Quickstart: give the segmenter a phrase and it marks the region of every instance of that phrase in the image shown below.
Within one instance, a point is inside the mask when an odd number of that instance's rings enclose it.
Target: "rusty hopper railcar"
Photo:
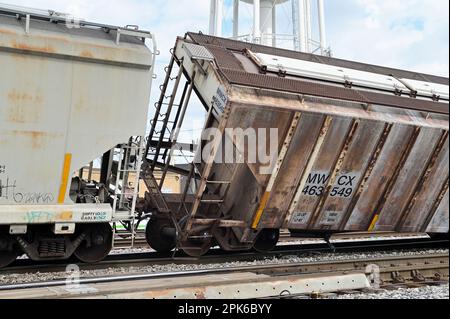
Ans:
[[[200,256],[216,243],[226,250],[255,249],[265,250],[275,246],[281,228],[287,228],[298,234],[328,236],[333,233],[352,231],[382,231],[448,233],[449,223],[448,161],[449,143],[448,139],[449,79],[441,77],[353,62],[235,41],[189,32],[184,38],[178,38],[156,113],[147,148],[147,160],[143,176],[150,190],[147,199],[147,209],[153,213],[148,226],[148,242],[158,250],[167,250],[176,245],[191,255]],[[161,114],[177,113],[174,129],[180,127],[192,91],[197,94],[208,112],[205,128],[217,128],[223,137],[202,142],[197,151],[197,159],[185,173],[192,181],[182,194],[163,195],[151,172],[171,169],[171,157],[176,150],[177,134],[167,134],[168,123]],[[278,150],[272,167],[249,159],[248,144],[238,144],[236,137],[229,134],[227,128],[278,130]],[[222,162],[223,148],[226,141],[233,145],[232,151],[241,155],[244,161]],[[183,75],[188,79],[178,105],[173,97]],[[172,232],[177,234],[175,243],[168,240]],[[196,186],[194,193],[190,194],[189,185]]]
[[[147,114],[156,48],[152,34],[134,27],[119,27],[75,20],[70,16],[52,11],[45,11],[3,5],[0,9],[0,266],[7,265],[23,252],[34,260],[68,258],[73,253],[83,261],[96,261],[106,256],[111,248],[111,221],[134,219],[136,192],[128,186],[127,177],[130,170],[139,170],[141,146],[139,136],[145,135]],[[84,180],[72,177],[83,167],[101,157],[102,172],[101,181]]]

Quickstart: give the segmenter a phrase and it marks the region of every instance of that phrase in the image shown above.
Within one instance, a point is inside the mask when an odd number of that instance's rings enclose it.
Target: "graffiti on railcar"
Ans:
[[[54,213],[50,212],[36,211],[30,211],[32,212],[28,212],[26,216],[28,224],[29,223],[33,223],[46,222],[51,221],[54,217]]]
[[[55,198],[53,194],[52,193],[30,192],[25,193],[17,192],[16,192],[13,197],[15,202],[19,204],[48,204],[53,202]]]
[[[6,169],[6,165],[4,164],[0,164],[0,199],[4,199],[7,200],[12,197],[14,197],[14,195],[16,187],[16,180],[10,179],[6,174],[7,170]]]
[[[18,191],[17,180],[13,179],[6,175],[4,176],[0,176],[0,199],[7,200],[11,200],[18,204],[48,204],[54,201],[55,198],[53,194],[48,192],[22,192]],[[5,175],[6,173],[6,165],[0,165],[0,174]]]

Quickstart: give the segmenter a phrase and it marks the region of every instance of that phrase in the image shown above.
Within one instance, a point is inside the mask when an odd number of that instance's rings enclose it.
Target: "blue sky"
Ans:
[[[325,0],[327,36],[334,57],[429,73],[449,77],[449,0]],[[161,54],[158,59],[157,72],[159,76],[154,87],[162,81],[162,71],[169,58],[169,49],[174,45],[176,36],[183,35],[187,31],[201,31],[207,34],[209,22],[209,0],[35,0],[0,0],[2,2],[70,13],[87,20],[118,25],[136,24],[155,33],[157,37]],[[292,27],[286,8],[281,7],[278,13],[280,23],[278,32],[288,32]],[[227,5],[224,11],[226,22],[224,26],[224,34],[231,33],[231,0],[224,0]],[[241,16],[243,23],[251,20],[251,9],[243,5]],[[202,123],[199,109],[188,122]],[[156,91],[153,91],[152,101],[157,96]],[[242,30],[244,34],[251,30]]]
[[[448,56],[449,52],[449,0],[325,0],[327,24],[328,41],[336,57],[448,76],[449,72]],[[39,0],[0,0],[7,3],[68,12],[89,20],[119,25],[136,24],[157,34],[162,55],[159,60],[160,66],[167,63],[168,51],[173,44],[177,35],[183,35],[187,30],[208,32],[209,0]],[[231,0],[225,0],[226,6],[224,11],[227,21],[224,26],[225,33],[230,31],[231,24]],[[279,17],[282,22],[279,29],[290,30],[291,26],[285,9],[279,9]],[[243,19],[251,19],[251,11],[244,6],[242,13]]]

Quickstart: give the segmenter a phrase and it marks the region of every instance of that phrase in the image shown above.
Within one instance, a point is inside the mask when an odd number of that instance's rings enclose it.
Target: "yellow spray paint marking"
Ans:
[[[57,221],[58,220],[67,221],[71,220],[73,216],[73,212],[71,211],[64,211],[62,212],[56,216]]]
[[[373,219],[369,227],[368,231],[373,231],[379,218],[379,214],[376,214]]]
[[[61,184],[59,192],[58,200],[58,204],[63,204],[64,202],[67,188],[69,175],[71,163],[72,155],[71,153],[67,153],[65,156],[62,174]]]
[[[266,206],[270,196],[270,192],[265,192],[262,198],[259,206],[255,217],[251,228],[256,229],[262,216],[264,210]]]

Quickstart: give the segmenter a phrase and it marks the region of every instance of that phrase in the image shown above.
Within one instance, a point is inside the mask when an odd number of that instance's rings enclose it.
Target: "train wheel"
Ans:
[[[81,243],[79,247],[75,250],[74,255],[81,261],[87,263],[93,263],[98,262],[102,260],[108,255],[111,250],[112,246],[112,230],[111,226],[107,223],[101,223],[99,224],[92,224],[80,225],[80,231],[87,234],[86,240]]]
[[[263,229],[258,235],[253,247],[256,251],[263,253],[268,252],[274,249],[276,246],[278,242],[280,233],[279,229]]]
[[[168,229],[174,229],[173,223],[168,219],[156,218],[158,219],[150,219],[147,224],[146,229],[146,240],[150,247],[158,252],[165,253],[172,251],[176,245],[175,234],[169,234]]]
[[[197,258],[202,256],[206,254],[210,249],[212,245],[212,240],[208,238],[209,239],[189,239],[185,241],[181,242],[181,248],[185,254],[186,253],[189,256]]]
[[[8,234],[4,233],[0,233],[0,268],[8,266],[10,264],[15,261],[19,254],[19,250],[15,247],[15,242],[13,237]]]
[[[213,244],[213,239],[207,231],[196,234],[191,234],[189,239],[179,241],[179,244],[180,249],[189,256],[197,258],[203,256],[209,251]],[[189,218],[188,216],[184,216],[179,222],[180,228],[184,229]]]

